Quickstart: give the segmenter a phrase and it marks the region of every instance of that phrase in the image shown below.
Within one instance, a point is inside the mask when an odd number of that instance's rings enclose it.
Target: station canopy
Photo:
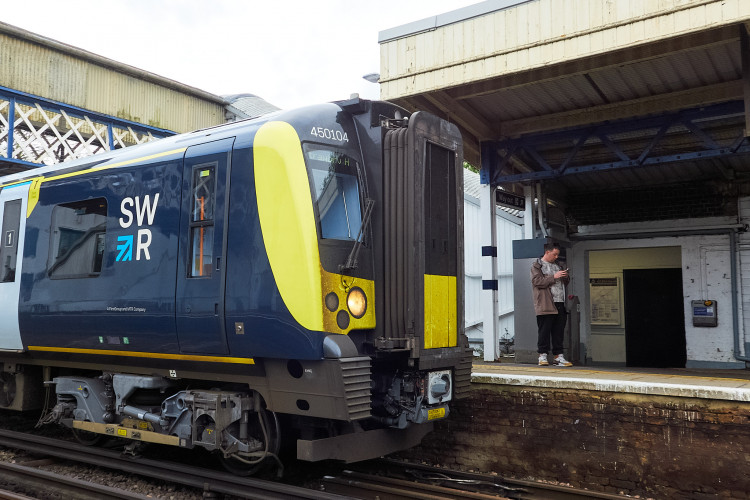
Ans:
[[[729,183],[750,179],[750,145],[745,102],[750,94],[750,46],[748,34],[750,2],[736,1],[641,2],[535,1],[491,1],[381,32],[381,96],[410,109],[424,109],[457,123],[463,133],[467,161],[483,169],[483,180],[512,191],[525,183],[545,181],[568,191],[580,192],[684,182],[715,180]]]

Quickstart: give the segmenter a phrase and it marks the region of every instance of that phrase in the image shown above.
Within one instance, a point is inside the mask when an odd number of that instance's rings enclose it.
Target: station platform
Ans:
[[[472,372],[472,382],[480,384],[492,384],[557,389],[576,389],[617,393],[624,393],[745,402],[750,402],[750,370],[681,369],[592,367],[579,366],[565,367],[541,366],[508,362],[487,362],[474,360]]]
[[[408,453],[407,458],[441,464],[453,468],[493,472],[502,477],[530,478],[567,484],[596,491],[649,498],[699,499],[718,498],[750,498],[750,475],[746,474],[750,452],[750,370],[722,369],[661,369],[583,366],[559,367],[515,363],[508,358],[500,362],[473,361],[471,390],[466,397],[453,401],[450,418],[436,422],[434,432]]]

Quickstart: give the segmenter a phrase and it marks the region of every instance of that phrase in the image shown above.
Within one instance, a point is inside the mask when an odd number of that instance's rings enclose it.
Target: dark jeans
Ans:
[[[552,352],[554,356],[563,353],[563,347],[564,331],[567,320],[567,314],[563,302],[555,302],[558,312],[557,314],[541,315],[537,315],[538,333],[538,353],[547,353],[550,349],[550,337],[552,345]]]

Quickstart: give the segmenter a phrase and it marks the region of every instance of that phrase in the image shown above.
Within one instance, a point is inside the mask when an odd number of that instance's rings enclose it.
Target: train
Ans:
[[[442,419],[448,418],[452,402],[468,393],[472,357],[464,331],[463,144],[457,125],[421,110],[411,113],[391,103],[356,98],[279,112],[0,177],[0,363],[0,410],[42,410],[41,423],[66,425],[83,444],[94,444],[104,438],[123,438],[134,447],[149,443],[214,452],[231,472],[249,475],[280,462],[280,450],[290,448],[298,460],[355,462],[413,447]]]

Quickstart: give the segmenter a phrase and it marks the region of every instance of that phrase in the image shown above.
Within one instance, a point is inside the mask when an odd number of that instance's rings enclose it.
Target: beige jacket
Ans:
[[[540,315],[557,314],[558,312],[553,300],[550,288],[555,282],[554,276],[547,276],[543,274],[542,269],[541,259],[536,259],[531,267],[531,279],[535,314]],[[566,287],[569,282],[569,277],[559,278]]]

